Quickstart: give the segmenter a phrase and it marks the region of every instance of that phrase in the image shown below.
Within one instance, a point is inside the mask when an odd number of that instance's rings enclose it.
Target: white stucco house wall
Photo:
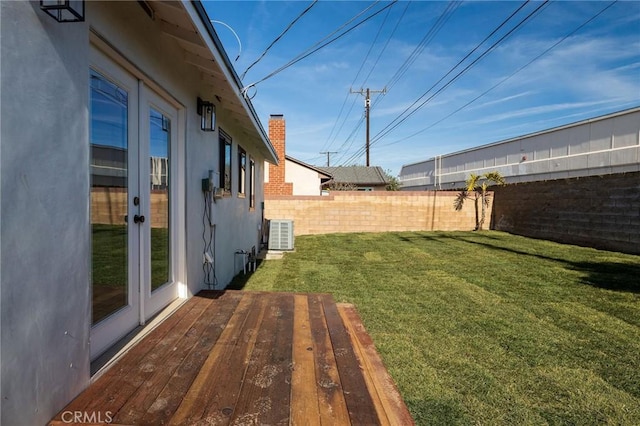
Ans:
[[[322,181],[330,179],[331,175],[320,170],[320,168],[307,164],[290,156],[286,156],[284,164],[285,170],[285,182],[291,183],[292,193],[282,194],[276,194],[279,195],[312,196],[321,195]],[[265,183],[269,183],[269,169],[265,164]]]
[[[129,332],[206,288],[223,288],[238,271],[236,250],[260,246],[265,162],[278,163],[277,155],[249,100],[241,95],[241,85],[200,1],[155,2],[85,1],[84,21],[62,24],[41,10],[39,2],[0,1],[1,35],[0,233],[1,425],[44,425],[92,381],[91,364]],[[202,130],[197,98],[214,104],[216,120],[214,131]],[[209,175],[218,189],[209,193]],[[205,252],[211,257],[203,270]]]
[[[307,164],[292,157],[286,156],[286,181],[293,183],[293,195],[321,195],[321,183],[322,179],[329,179],[331,176],[318,168]]]
[[[268,195],[283,195],[306,196],[317,196],[322,194],[322,182],[331,178],[331,175],[325,172],[318,167],[310,165],[294,158],[289,156],[285,156],[285,161],[280,163],[279,167],[285,168],[283,181],[291,185],[291,193],[287,192],[282,192],[272,191],[272,193],[267,192]],[[265,166],[265,183],[270,183],[269,167]],[[283,156],[279,154],[279,157]]]

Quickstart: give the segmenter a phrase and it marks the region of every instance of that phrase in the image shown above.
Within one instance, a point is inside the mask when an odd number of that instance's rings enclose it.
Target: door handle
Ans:
[[[138,224],[139,223],[144,223],[145,219],[145,216],[143,215],[136,215],[138,214],[134,215],[134,223]]]

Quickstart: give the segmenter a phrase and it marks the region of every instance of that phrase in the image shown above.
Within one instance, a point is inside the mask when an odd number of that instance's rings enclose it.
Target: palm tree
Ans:
[[[492,183],[501,186],[505,185],[505,178],[497,171],[489,172],[482,175],[478,175],[471,173],[466,181],[466,188],[459,194],[454,203],[456,210],[461,210],[464,200],[470,197],[469,193],[473,192],[474,196],[476,215],[476,226],[475,230],[482,230],[485,221],[486,213],[486,208],[489,202],[489,197],[487,193],[487,189]],[[478,200],[481,200],[481,213],[480,218],[478,218]]]

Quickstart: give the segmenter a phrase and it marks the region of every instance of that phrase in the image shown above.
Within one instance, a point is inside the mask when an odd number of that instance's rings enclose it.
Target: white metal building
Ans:
[[[632,109],[622,111],[474,148],[434,157],[428,160],[404,165],[401,170],[399,178],[403,190],[457,189],[462,187],[470,173],[482,174],[489,171],[499,171],[506,179],[507,183],[526,182],[640,171],[640,106]]]

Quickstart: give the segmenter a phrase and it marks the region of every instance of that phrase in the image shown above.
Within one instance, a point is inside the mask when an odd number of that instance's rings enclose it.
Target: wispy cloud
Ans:
[[[539,106],[524,108],[504,113],[491,115],[483,118],[477,119],[467,124],[489,124],[521,117],[526,117],[530,118],[534,116],[580,108],[584,108],[599,105],[604,105],[610,103],[610,100],[600,100],[598,101],[565,103],[543,105]]]
[[[527,91],[516,94],[502,97],[501,98],[486,102],[476,105],[469,109],[487,108],[486,107],[504,103],[517,99],[524,97],[530,96],[538,92],[532,90]]]
[[[512,74],[607,5],[596,2],[553,2],[532,23],[516,33],[378,144],[373,145],[374,162],[388,168],[399,170],[401,163],[528,133],[640,104],[640,40],[637,35],[640,15],[636,2],[619,2],[578,32],[467,107],[467,103]],[[259,85],[253,102],[265,126],[270,113],[284,113],[287,120],[288,153],[302,159],[315,158],[321,164],[326,160],[317,153],[328,143],[329,136],[334,143],[328,149],[343,151],[335,157],[347,158],[363,144],[363,125],[355,137],[348,139],[363,116],[363,96],[349,94],[349,88],[381,89],[398,70],[446,7],[444,2],[412,2],[380,61],[373,66],[377,56],[405,7],[401,2],[393,9],[384,28],[382,15],[341,39]],[[404,111],[519,5],[506,2],[464,2],[403,76],[372,108],[371,130],[373,135]],[[230,24],[241,36],[244,52],[236,67],[242,72],[305,6],[295,1],[263,2],[224,2],[204,2],[212,17]],[[247,76],[245,84],[261,78],[285,63],[366,7],[360,2],[318,2],[302,25],[294,27]],[[367,51],[380,28],[380,37],[357,77]],[[229,47],[231,57],[237,48],[231,39]],[[403,141],[398,140],[426,129],[417,136]],[[449,118],[431,126],[453,112]],[[383,144],[400,141],[387,147]]]
[[[621,68],[614,65],[636,57],[640,49],[640,45],[636,40],[625,44],[628,48],[621,49],[621,40],[612,38],[592,39],[581,37],[575,37],[567,41],[532,64],[509,83],[523,87],[534,85],[550,90],[560,88],[564,91],[568,90],[576,96],[591,97],[599,97],[603,96],[615,98],[628,93],[630,88],[638,86],[639,78],[633,69]],[[510,44],[511,49],[505,48],[504,56],[505,62],[515,65],[539,53],[552,44],[554,40],[520,40]]]

